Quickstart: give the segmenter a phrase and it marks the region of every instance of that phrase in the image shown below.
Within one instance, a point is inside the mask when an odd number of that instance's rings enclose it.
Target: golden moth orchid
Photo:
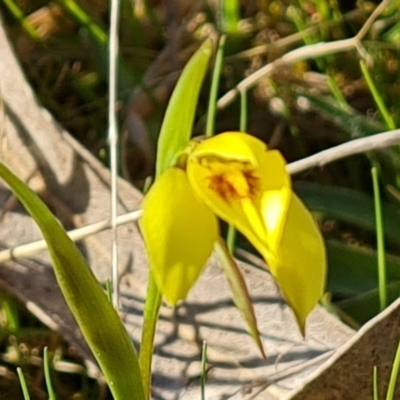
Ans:
[[[306,317],[314,307],[323,293],[326,273],[325,248],[321,235],[310,213],[291,189],[291,181],[286,169],[286,162],[278,151],[269,149],[262,141],[243,132],[226,132],[190,146],[184,163],[171,167],[158,178],[143,202],[143,215],[140,223],[149,256],[151,272],[160,291],[169,304],[174,305],[186,296],[200,274],[211,252],[218,235],[217,217],[231,224],[247,238],[263,256],[289,305],[293,310],[302,333],[304,334]]]

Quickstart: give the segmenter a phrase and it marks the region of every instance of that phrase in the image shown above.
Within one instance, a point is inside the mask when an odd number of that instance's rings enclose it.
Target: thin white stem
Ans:
[[[383,0],[375,9],[369,17],[355,37],[357,40],[361,41],[365,36],[375,21],[379,16],[391,2],[393,0]]]
[[[327,43],[323,42],[302,47],[286,53],[285,55],[266,65],[243,80],[233,89],[228,92],[218,100],[217,107],[220,109],[225,107],[234,101],[238,94],[243,91],[248,90],[257,84],[259,80],[285,65],[292,64],[304,60],[333,54],[354,49],[359,50],[357,44],[359,43],[357,39],[353,38]]]
[[[24,257],[29,257],[38,253],[46,249],[47,245],[45,240],[38,240],[30,243],[17,246],[13,248],[0,251],[0,263]],[[93,224],[67,232],[67,235],[75,242],[84,239],[89,236],[110,228],[111,224],[110,220],[104,220]],[[141,210],[136,210],[126,214],[116,217],[116,224],[117,226],[136,221],[141,216],[142,212]]]
[[[292,175],[306,170],[311,168],[320,167],[340,159],[353,155],[361,153],[384,148],[400,144],[400,129],[398,130],[390,131],[377,134],[367,137],[353,140],[339,145],[298,161],[293,162],[287,165],[287,172]],[[46,249],[46,243],[43,239],[38,241],[8,249],[0,252],[0,263],[19,258],[32,256],[42,250]],[[111,227],[110,220],[104,220],[97,223],[81,228],[67,232],[68,236],[74,241],[81,240],[89,236]],[[136,220],[142,215],[142,210],[136,210],[131,212],[117,217],[116,222],[117,226],[125,224]]]
[[[217,103],[217,107],[220,109],[225,107],[234,101],[238,94],[255,86],[259,80],[285,65],[290,65],[302,60],[311,59],[351,50],[356,50],[362,58],[366,59],[368,56],[360,41],[365,37],[365,36],[373,23],[380,14],[392,0],[384,0],[374,11],[360,30],[353,38],[326,43],[322,42],[315,44],[307,45],[289,52],[258,70],[243,80],[233,89],[227,92]]]
[[[109,106],[108,110],[109,124],[108,138],[110,151],[111,188],[111,218],[112,240],[112,259],[111,274],[112,292],[113,290],[112,300],[114,307],[118,310],[119,302],[118,267],[118,248],[117,225],[117,186],[118,164],[118,134],[117,111],[117,86],[118,50],[118,39],[119,5],[119,0],[111,0],[110,30],[109,41]]]
[[[356,139],[342,144],[297,161],[291,163],[287,165],[287,170],[291,175],[316,167],[321,167],[327,164],[349,156],[370,151],[384,148],[400,144],[400,129],[372,135],[368,137]]]
[[[118,38],[119,0],[112,0],[110,32],[110,42],[109,131],[108,137],[110,146],[111,172],[111,221],[105,220],[67,233],[73,241],[81,240],[102,230],[111,228],[113,233],[112,264],[113,302],[117,307],[119,294],[118,285],[117,231],[117,226],[137,220],[143,211],[138,210],[117,217],[117,160],[118,136],[116,103],[117,105],[117,70]],[[233,90],[229,92],[219,100],[218,106],[223,107],[233,100],[240,91],[246,90],[257,82],[261,78],[283,64],[293,63],[297,61],[317,56],[321,56],[351,49],[356,49],[360,52],[361,40],[365,35],[375,19],[390,2],[390,0],[384,0],[369,18],[364,26],[354,38],[330,43],[321,43],[300,48],[288,53],[281,58],[266,66],[244,80]],[[286,169],[291,175],[316,167],[320,167],[340,159],[356,154],[400,144],[400,130],[394,130],[347,142],[298,161],[288,164]],[[47,248],[45,240],[38,241],[8,249],[0,252],[0,263],[19,258],[31,256]]]

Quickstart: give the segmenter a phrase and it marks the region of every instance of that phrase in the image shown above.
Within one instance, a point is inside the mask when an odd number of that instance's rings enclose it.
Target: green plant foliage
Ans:
[[[330,240],[327,243],[327,254],[329,267],[328,272],[328,290],[337,293],[344,295],[358,295],[377,288],[377,255],[376,251],[364,247],[349,245],[338,241]],[[400,257],[386,255],[387,269],[387,278],[388,282],[400,282]]]
[[[46,206],[28,186],[19,179],[6,167],[0,163],[0,175],[8,185],[38,225],[48,245],[49,252],[53,262],[54,271],[61,290],[85,338],[104,374],[115,400],[124,400],[128,399],[143,400],[144,396],[139,365],[134,347],[117,313],[113,308],[83,257],[75,245],[69,238],[59,223]]]
[[[209,137],[215,133],[215,125],[216,105],[218,94],[218,88],[221,75],[221,71],[223,67],[224,48],[226,40],[226,36],[222,35],[219,40],[213,71],[212,78],[209,100],[208,107],[207,120],[205,136]]]
[[[375,232],[374,207],[373,198],[364,193],[354,190],[331,185],[329,186],[307,182],[297,182],[294,186],[295,190],[306,204],[308,208],[315,212],[320,213],[326,217],[349,223],[370,232]],[[385,237],[391,243],[400,246],[400,209],[391,204],[383,204],[383,221],[385,228]]]
[[[30,396],[28,390],[25,378],[21,369],[21,368],[18,367],[17,370],[18,376],[20,383],[23,395],[24,400],[30,400]]]
[[[223,0],[221,3],[221,27],[224,33],[229,34],[234,34],[238,33],[238,27],[240,20],[240,5],[238,0]]]
[[[379,110],[383,120],[387,128],[392,130],[396,128],[395,124],[388,110],[379,90],[378,89],[364,60],[360,60],[360,67],[363,74],[365,80],[377,106]]]
[[[205,394],[205,390],[207,374],[207,342],[203,341],[202,349],[201,366],[201,375],[200,380],[201,380],[200,384],[201,388],[201,400],[206,400]]]
[[[213,50],[213,46],[211,40],[206,40],[196,52],[186,66],[182,74],[170,100],[163,122],[158,143],[156,168],[157,176],[174,163],[179,152],[183,150],[187,144],[191,136],[193,123],[200,90]]]
[[[380,312],[379,293],[378,288],[343,301],[339,301],[335,304],[346,314],[359,324],[361,325],[367,322]],[[389,304],[396,300],[400,291],[400,282],[389,283],[387,286],[387,294],[388,304]]]
[[[28,21],[23,12],[19,6],[15,1],[11,0],[4,0],[3,3],[8,9],[15,19],[18,20],[21,25],[21,26],[30,37],[34,40],[40,40],[40,36],[38,34],[36,30],[29,21]]]
[[[230,254],[230,253],[223,239],[220,238],[216,243],[215,248],[215,252],[230,286],[234,303],[235,305],[241,313],[244,320],[248,326],[249,332],[259,349],[263,357],[266,358],[266,356],[262,342],[259,334],[256,317],[254,312],[254,308],[252,303],[251,298],[242,275],[237,264]]]
[[[49,362],[48,353],[48,348],[44,346],[44,355],[43,353],[44,367],[45,379],[49,400],[56,400],[56,395],[54,391],[53,386],[51,379],[51,375]]]
[[[397,348],[394,360],[392,366],[391,374],[387,391],[386,400],[392,400],[396,397],[394,397],[395,393],[395,389],[397,384],[398,377],[400,365],[400,343],[399,341]]]
[[[119,99],[126,100],[133,90],[141,91],[148,97],[152,111],[134,116],[143,120],[154,143],[167,97],[159,99],[157,90],[166,88],[164,78],[177,70],[188,57],[205,27],[227,35],[224,63],[222,49],[225,39],[221,40],[215,65],[208,123],[205,133],[209,135],[226,130],[236,130],[240,113],[220,109],[216,120],[216,98],[230,91],[241,99],[240,130],[251,133],[278,148],[290,158],[300,158],[342,141],[376,134],[399,125],[399,92],[398,57],[400,30],[398,19],[399,0],[391,0],[371,24],[365,24],[378,3],[362,1],[351,5],[328,0],[240,2],[236,0],[223,0],[213,7],[198,8],[188,15],[178,1],[172,10],[166,2],[122,2],[120,59],[118,65]],[[320,183],[295,183],[295,190],[307,205],[324,222],[329,269],[327,290],[332,293],[333,301],[358,322],[363,323],[380,312],[375,235],[374,202],[369,192],[370,186],[368,160],[380,164],[385,247],[391,254],[386,254],[387,302],[393,301],[400,293],[400,208],[385,201],[388,185],[397,193],[400,187],[400,150],[392,148],[347,160],[336,167],[327,166],[312,174]],[[95,131],[97,140],[105,125],[106,81],[108,77],[108,58],[107,7],[100,2],[81,3],[77,0],[58,0],[54,3],[62,10],[63,23],[52,32],[37,24],[35,11],[49,16],[53,2],[4,0],[4,8],[25,34],[14,36],[16,28],[8,30],[17,51],[33,48],[28,54],[20,53],[37,94],[68,129],[77,130],[86,141]],[[49,244],[57,276],[66,297],[108,378],[112,390],[121,385],[120,398],[150,398],[152,344],[162,297],[150,275],[140,356],[141,378],[134,350],[118,317],[108,303],[86,264],[49,212],[6,170],[1,169],[15,187],[40,225]],[[205,105],[197,106],[200,91],[212,54],[213,44],[207,39],[187,64],[170,101],[159,138],[156,170],[158,177],[179,158],[191,137],[196,110],[205,110]],[[237,270],[225,259],[225,266],[236,286],[235,301],[247,321],[254,339],[259,340],[246,289]],[[272,65],[270,72],[248,86],[243,83]],[[160,54],[165,50],[171,51],[171,57],[159,68]],[[367,28],[358,42],[352,40],[363,25]],[[274,96],[283,102],[279,111],[272,106]],[[269,103],[275,116],[265,118]],[[345,189],[338,186],[353,184],[358,190]],[[230,230],[230,247],[234,246],[234,234]],[[136,112],[128,102],[126,113]],[[292,62],[294,53],[305,55]],[[30,38],[30,46],[24,45],[27,33]],[[300,101],[305,99],[307,107],[299,107]],[[195,26],[197,12],[202,22]],[[41,65],[52,74],[42,74]],[[75,126],[71,121],[86,121]],[[149,75],[155,84],[147,84]],[[18,327],[18,319],[9,325]],[[96,143],[91,149],[102,147]],[[342,46],[350,41],[354,45]]]
[[[299,89],[298,94],[307,99],[311,108],[317,111],[328,120],[332,121],[334,123],[344,131],[352,138],[367,136],[385,131],[385,125],[375,120],[369,119],[351,107],[343,107],[343,104],[329,97],[317,96],[307,93]]]
[[[174,163],[179,154],[187,145],[192,133],[192,128],[200,90],[204,79],[213,50],[213,46],[211,40],[206,40],[195,53],[185,67],[171,97],[162,125],[158,143],[156,170],[158,176]],[[144,321],[139,359],[146,399],[150,398],[151,376],[151,365],[154,337],[156,328],[158,313],[161,303],[161,296],[155,284],[153,277],[149,273],[149,279],[144,314]]]
[[[119,56],[118,59],[118,95],[119,99],[127,99],[133,86],[134,88],[139,82],[139,76],[126,62],[123,58]],[[108,68],[109,60],[108,41],[105,43],[97,40],[91,35],[89,35],[88,40],[91,46],[91,50],[97,62],[97,68],[101,75],[106,80],[108,80]]]
[[[337,303],[341,308],[359,323],[364,323],[380,312],[377,267],[378,253],[372,248],[331,239],[326,241],[328,264],[328,273],[327,290],[347,299]],[[374,213],[374,202],[373,198],[359,191],[332,186],[324,186],[313,183],[297,182],[295,186],[296,191],[311,210],[319,214],[325,219],[331,219],[372,234],[376,231]],[[385,238],[390,245],[396,248],[400,246],[400,216],[398,208],[392,204],[383,204],[382,213]],[[393,302],[397,297],[400,290],[400,258],[394,255],[386,254],[385,259],[386,263],[387,285],[385,285],[387,292],[387,303]]]
[[[59,3],[68,14],[87,32],[92,51],[94,52],[98,69],[106,79],[108,79],[109,51],[109,37],[107,33],[78,3],[73,0],[59,0]],[[118,56],[118,91],[120,98],[128,96],[131,88],[140,83],[138,78],[122,57]]]
[[[382,210],[381,197],[379,185],[379,174],[378,169],[375,165],[372,169],[372,175],[374,195],[375,214],[376,228],[377,250],[378,266],[378,278],[380,301],[380,307],[381,311],[387,307],[387,298],[386,287],[387,283],[386,274],[385,246],[384,229],[384,225],[382,219]]]

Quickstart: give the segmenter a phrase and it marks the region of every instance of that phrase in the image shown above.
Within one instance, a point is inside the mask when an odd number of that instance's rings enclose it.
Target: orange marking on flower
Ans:
[[[251,199],[256,197],[260,190],[260,178],[255,175],[251,166],[246,163],[242,163],[235,161],[223,161],[216,159],[203,159],[201,164],[208,169],[209,173],[208,177],[208,187],[226,202],[230,202],[247,198]]]
[[[230,202],[239,197],[237,192],[233,184],[227,180],[224,175],[220,174],[221,175],[211,175],[209,178],[209,188],[215,192],[225,201]]]

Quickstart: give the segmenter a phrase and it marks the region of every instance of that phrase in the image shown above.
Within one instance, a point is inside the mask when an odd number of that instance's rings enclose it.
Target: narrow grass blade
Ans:
[[[0,162],[0,175],[8,185],[38,225],[47,244],[58,283],[68,305],[73,314],[107,381],[115,400],[123,400],[128,399],[143,400],[144,396],[139,365],[134,347],[117,313],[109,302],[106,295],[81,254],[75,245],[69,238],[65,231],[43,202],[19,179]]]
[[[392,117],[391,116],[377,87],[376,86],[372,77],[364,60],[360,60],[360,67],[364,78],[372,95],[375,102],[388,129],[392,130],[396,129],[396,127]]]
[[[162,298],[152,277],[150,272],[149,274],[146,300],[143,318],[144,317],[139,358],[140,369],[141,369],[143,385],[146,399],[150,399],[151,383],[151,368],[153,349],[154,338],[156,329],[157,320]]]
[[[108,299],[111,304],[113,303],[113,291],[111,281],[110,279],[107,279],[105,283],[105,288],[106,294]]]
[[[52,385],[50,369],[48,355],[48,350],[47,346],[45,346],[43,352],[44,352],[43,356],[44,364],[44,368],[45,380],[48,396],[48,400],[56,400],[56,396]]]
[[[37,41],[41,40],[40,36],[24,14],[22,10],[19,6],[16,1],[12,0],[3,0],[3,3],[10,13],[21,25],[21,26],[25,31],[33,40]]]
[[[373,400],[379,400],[378,387],[378,375],[377,368],[378,367],[374,366],[373,371]]]
[[[240,2],[237,0],[224,0],[220,2],[222,10],[221,11],[221,23],[223,32],[227,34],[234,34],[238,32],[238,28],[240,19]]]
[[[240,106],[240,132],[247,132],[248,111],[247,96],[247,91],[245,90],[241,92],[240,101],[241,99]],[[231,225],[229,225],[228,228],[226,243],[230,253],[233,254],[235,246],[236,236],[236,232],[235,228]]]
[[[250,334],[254,340],[263,357],[266,358],[266,356],[262,342],[260,337],[253,305],[246,285],[241,273],[236,263],[230,254],[222,238],[219,238],[215,245],[215,252],[226,276],[231,289],[233,300],[247,325]]]
[[[89,32],[92,37],[99,43],[106,45],[108,41],[108,36],[101,26],[99,26],[96,22],[76,1],[72,0],[56,0],[64,10],[82,27],[85,27]]]
[[[340,89],[333,75],[328,73],[327,78],[327,83],[330,90],[333,96],[337,102],[337,105],[345,110],[349,107],[349,105],[346,100],[346,99]]]
[[[344,130],[351,138],[368,136],[377,133],[382,132],[386,130],[384,125],[374,120],[369,119],[351,107],[349,106],[345,107],[344,104],[337,101],[331,98],[320,96],[315,96],[303,91],[297,90],[298,96],[306,99],[311,108],[322,114],[326,118]]]
[[[229,225],[228,228],[226,241],[228,250],[229,250],[230,254],[232,254],[234,253],[236,237],[236,231],[233,225]]]
[[[379,186],[378,170],[376,166],[374,166],[371,171],[372,175],[374,196],[376,226],[376,228],[378,264],[377,263],[378,273],[378,281],[380,304],[381,311],[386,308],[387,304],[387,296],[386,287],[387,283],[386,272],[385,247],[384,234],[384,226],[382,218],[382,210],[380,193]]]
[[[202,347],[201,368],[200,387],[201,385],[201,400],[206,400],[205,394],[205,390],[207,374],[207,343],[204,339]]]
[[[20,313],[16,304],[15,299],[12,298],[11,295],[4,291],[0,295],[0,309],[4,316],[5,323],[2,328],[15,334],[19,333],[20,327]]]
[[[17,369],[17,372],[21,387],[23,394],[23,396],[24,400],[30,400],[30,397],[25,379],[21,368],[19,366]]]
[[[248,97],[247,92],[248,91],[244,90],[240,93],[240,131],[243,132],[247,132],[248,124]]]
[[[217,51],[216,58],[213,71],[212,81],[209,100],[208,107],[207,119],[206,128],[206,136],[209,137],[215,134],[215,126],[216,104],[217,100],[219,83],[220,79],[223,62],[223,54],[224,48],[226,41],[226,36],[222,35],[220,38]]]
[[[386,42],[388,42],[397,45],[400,41],[400,23],[398,23],[386,31],[385,32],[382,36],[382,39]],[[395,2],[392,3],[395,4]]]
[[[397,382],[400,364],[400,341],[399,341],[394,361],[393,361],[391,373],[386,398],[386,400],[393,400],[394,398],[395,390]]]
[[[199,95],[203,80],[212,54],[213,46],[211,40],[207,39],[200,47],[192,57],[184,69],[171,97],[163,122],[158,143],[157,159],[156,166],[156,173],[158,177],[163,171],[174,163],[179,152],[183,150],[187,144],[191,136],[192,128]]]

